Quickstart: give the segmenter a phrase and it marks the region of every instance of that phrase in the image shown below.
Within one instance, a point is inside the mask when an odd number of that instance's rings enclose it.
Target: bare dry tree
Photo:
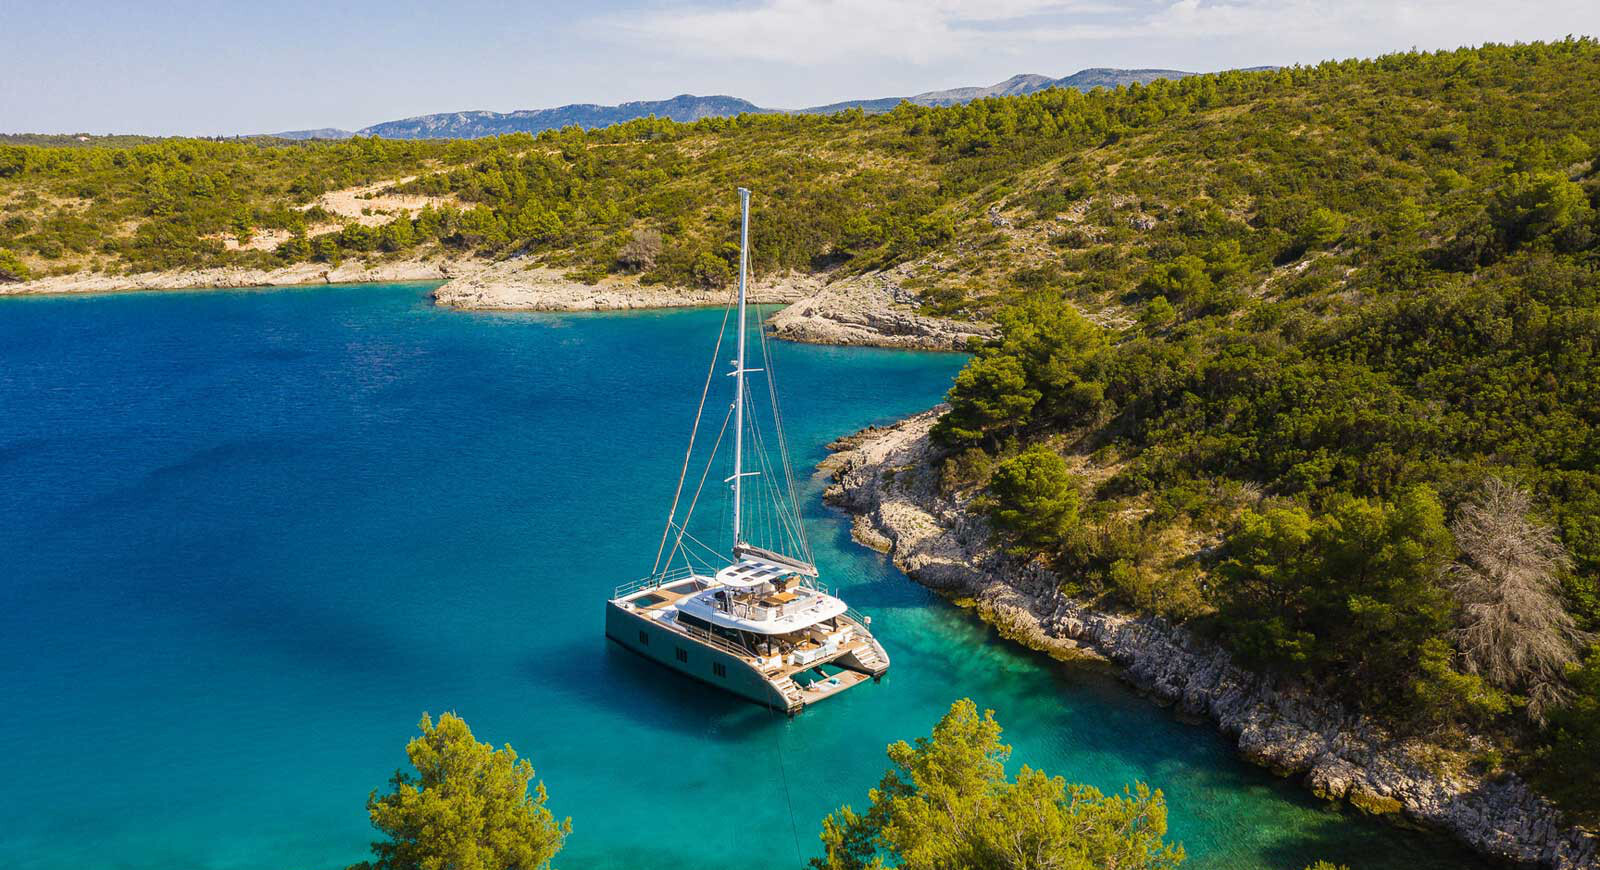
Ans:
[[[1458,633],[1459,646],[1467,668],[1497,687],[1526,695],[1528,716],[1542,724],[1547,711],[1571,695],[1564,682],[1567,664],[1574,662],[1589,637],[1579,629],[1563,605],[1560,588],[1561,573],[1571,569],[1571,560],[1553,527],[1530,518],[1531,497],[1525,490],[1498,478],[1488,478],[1476,498],[1461,507],[1452,529],[1463,556],[1451,568],[1453,593],[1462,606],[1463,624]]]

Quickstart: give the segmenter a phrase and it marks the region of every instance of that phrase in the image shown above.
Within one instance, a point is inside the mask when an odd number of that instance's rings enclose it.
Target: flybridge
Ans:
[[[764,549],[746,544],[741,544],[734,547],[734,554],[736,558],[751,557],[787,567],[797,573],[813,577],[818,576],[818,572],[814,565],[798,560]]]
[[[734,564],[719,570],[714,577],[722,585],[732,588],[747,589],[764,585],[773,585],[794,574],[794,570],[787,566],[761,559],[743,558]]]

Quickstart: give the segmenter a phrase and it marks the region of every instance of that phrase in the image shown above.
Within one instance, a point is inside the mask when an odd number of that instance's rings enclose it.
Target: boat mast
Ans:
[[[735,547],[742,543],[741,533],[742,481],[742,442],[743,438],[746,347],[746,287],[748,263],[748,227],[750,190],[740,187],[738,191],[741,204],[741,227],[740,260],[738,280],[737,355],[735,374],[735,429],[733,463],[733,503],[732,508],[733,542]]]

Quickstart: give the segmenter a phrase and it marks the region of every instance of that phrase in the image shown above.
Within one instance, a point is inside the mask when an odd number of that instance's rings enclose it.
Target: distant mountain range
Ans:
[[[798,110],[806,114],[825,114],[858,107],[870,113],[891,110],[902,101],[927,106],[949,106],[984,98],[1024,95],[1054,87],[1071,88],[1085,91],[1098,87],[1112,88],[1133,83],[1147,84],[1158,79],[1175,79],[1197,74],[1181,70],[1090,68],[1059,79],[1036,74],[1020,74],[986,87],[964,87],[926,92],[910,96],[845,101]]]
[[[350,131],[337,128],[317,128],[304,130],[286,131],[264,135],[275,138],[298,140],[325,139],[338,139],[349,138],[354,134]]]
[[[477,111],[434,114],[376,124],[359,131],[359,135],[407,139],[436,138],[474,138],[518,132],[537,132],[576,124],[586,128],[601,127],[650,115],[687,122],[707,117],[734,116],[742,113],[771,111],[744,100],[728,96],[697,96],[684,94],[666,100],[625,102],[619,105],[572,104],[554,108],[515,111],[508,113]]]
[[[724,95],[700,96],[684,94],[666,100],[626,102],[618,105],[573,104],[552,108],[508,112],[472,111],[433,114],[380,123],[352,132],[335,128],[289,131],[269,135],[290,139],[339,139],[356,135],[403,139],[451,138],[474,138],[518,132],[534,133],[575,124],[590,129],[650,116],[688,122],[707,117],[724,117],[747,113],[774,113],[825,114],[856,108],[871,113],[888,111],[904,101],[927,106],[949,106],[984,98],[1028,94],[1054,87],[1086,90],[1185,77],[1196,74],[1180,70],[1091,68],[1060,78],[1031,74],[1017,75],[988,87],[964,87],[926,92],[910,96],[852,100],[795,110],[763,108],[743,99]],[[1272,67],[1251,67],[1257,71]]]

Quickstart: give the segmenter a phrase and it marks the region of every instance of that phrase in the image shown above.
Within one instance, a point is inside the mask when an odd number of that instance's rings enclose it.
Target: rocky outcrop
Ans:
[[[749,292],[753,304],[792,303],[768,319],[775,338],[821,344],[866,345],[936,350],[963,349],[971,337],[986,338],[994,333],[993,325],[928,316],[921,312],[918,297],[897,285],[898,273],[886,272],[827,281],[824,276],[791,274],[753,282]],[[439,304],[459,309],[561,311],[654,308],[725,304],[729,290],[645,285],[629,278],[609,277],[593,284],[573,280],[556,270],[534,266],[519,260],[509,260],[459,276],[438,288],[433,295]]]
[[[83,272],[0,285],[0,295],[94,293],[308,285],[313,284],[444,280],[465,270],[476,268],[475,264],[447,259],[405,260],[369,264],[352,260],[333,267],[323,263],[303,263],[272,269],[229,267],[173,270],[122,275],[93,272]]]
[[[1039,565],[1013,560],[991,546],[986,522],[940,491],[928,432],[943,409],[935,409],[889,428],[869,430],[834,444],[835,453],[824,464],[835,476],[827,498],[854,513],[858,538],[886,552],[915,580],[951,596],[970,599],[1006,633],[1047,651],[1071,650],[1096,654],[1116,663],[1134,685],[1192,715],[1208,717],[1235,740],[1244,756],[1287,776],[1298,776],[1318,795],[1376,813],[1399,813],[1414,821],[1448,831],[1478,850],[1501,859],[1563,870],[1600,869],[1600,844],[1594,834],[1565,826],[1554,808],[1513,775],[1488,780],[1468,773],[1437,770],[1419,760],[1429,757],[1427,745],[1390,736],[1378,723],[1330,699],[1237,666],[1220,646],[1159,618],[1104,612],[1060,593],[1057,578]]]
[[[461,275],[433,291],[436,303],[457,309],[478,310],[569,311],[638,309],[725,305],[729,298],[728,289],[691,288],[641,284],[632,279],[608,277],[592,284],[566,277],[561,271],[533,265],[524,260],[510,259]],[[788,276],[752,283],[749,300],[755,304],[792,302],[820,288],[820,280],[807,276]]]
[[[992,324],[947,319],[923,314],[917,295],[899,285],[898,272],[881,272],[843,278],[825,285],[770,318],[774,336],[788,340],[823,344],[866,345],[936,350],[963,349],[971,337],[988,338],[996,331]]]

